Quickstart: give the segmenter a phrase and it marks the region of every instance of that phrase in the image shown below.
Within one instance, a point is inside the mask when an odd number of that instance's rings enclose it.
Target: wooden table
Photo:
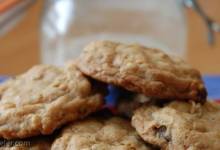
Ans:
[[[8,33],[2,37],[0,37],[0,75],[12,75],[20,73],[24,71],[33,65],[39,63],[40,54],[39,52],[40,46],[39,48],[40,38],[40,22],[41,14],[43,3],[44,0],[37,0],[36,4],[31,6],[24,17],[21,22],[18,23],[15,28],[14,28]]]
[[[36,5],[29,9],[28,13],[22,21],[12,30],[3,37],[0,37],[0,74],[12,75],[20,73],[24,71],[33,65],[39,63],[40,61],[39,43],[40,35],[39,29],[41,13],[43,4],[43,0],[38,0]],[[216,35],[217,38],[216,45],[210,47],[207,43],[206,29],[204,24],[199,16],[194,12],[190,10],[187,10],[188,26],[188,42],[187,61],[200,70],[205,74],[220,74],[220,34]],[[220,23],[220,1],[218,0],[206,1],[208,0],[201,0],[199,1],[210,16]]]
[[[195,12],[189,10],[187,11],[188,21],[188,51],[187,56],[188,62],[192,64],[193,66],[197,68],[205,74],[219,74],[220,76],[220,33],[215,33],[216,39],[216,44],[212,46],[208,45],[207,40],[207,29],[203,21]],[[210,0],[212,1],[204,0],[200,0],[199,2],[208,15],[213,19],[219,23],[220,23],[220,1],[218,0]]]

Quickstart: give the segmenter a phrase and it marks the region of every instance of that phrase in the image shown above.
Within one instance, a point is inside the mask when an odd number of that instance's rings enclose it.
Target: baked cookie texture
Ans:
[[[121,150],[151,150],[151,148],[146,145],[145,144],[140,138],[135,131],[131,126],[130,123],[123,119],[116,117],[114,117],[109,119],[91,118],[77,122],[78,123],[73,123],[64,128],[61,135],[55,141],[52,145],[52,150],[61,150],[59,149],[66,150]]]
[[[92,77],[98,80],[120,86],[128,90],[144,94],[151,97],[163,99],[176,99],[193,100],[203,102],[206,100],[207,93],[200,75],[199,71],[191,67],[182,60],[174,56],[170,56],[159,50],[145,47],[137,44],[124,44],[115,42],[107,41],[96,41],[98,42],[93,42],[86,46],[83,52],[79,58],[77,65],[81,71],[87,75]]]
[[[44,135],[51,134],[56,129],[68,122],[82,118],[90,113],[95,111],[101,107],[102,103],[102,95],[98,93],[93,92],[93,88],[90,83],[74,65],[69,65],[62,69],[51,65],[39,65],[33,67],[25,73],[21,75],[9,80],[1,85],[0,86],[0,136],[7,139],[24,138],[42,134]]]
[[[121,115],[125,117],[130,118],[132,117],[135,110],[139,107],[144,105],[145,104],[151,103],[153,100],[148,97],[144,96],[146,95],[140,94],[134,93],[134,94],[123,97],[119,97],[118,101],[117,102],[116,108],[118,115]],[[125,92],[124,94],[126,94]]]
[[[154,106],[144,106],[136,110],[134,115],[132,118],[132,124],[136,129],[140,136],[147,142],[151,144],[155,145],[159,147],[163,150],[220,150],[220,125],[220,105],[216,103],[207,101],[204,105],[181,102],[174,101],[165,107],[161,108]]]

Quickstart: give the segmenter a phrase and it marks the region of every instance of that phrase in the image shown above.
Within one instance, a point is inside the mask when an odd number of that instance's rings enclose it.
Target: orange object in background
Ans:
[[[40,48],[40,29],[41,13],[44,0],[37,0],[35,4],[27,11],[25,16],[22,21],[18,23],[16,27],[2,37],[0,35],[0,74],[14,75],[20,73],[24,71],[33,65],[40,62],[40,54],[39,56]],[[202,20],[195,12],[191,10],[187,10],[186,14],[188,26],[188,32],[187,61],[200,70],[205,74],[220,74],[220,34],[216,34],[216,44],[212,46],[209,46],[207,40],[207,30]],[[208,0],[198,0],[202,7],[207,13],[210,17],[214,19],[220,24],[220,10],[219,8],[220,4],[219,0],[206,1]]]
[[[1,1],[0,2],[0,14],[8,10],[23,0],[3,0]]]
[[[220,33],[215,33],[215,44],[210,46],[207,41],[207,29],[201,17],[193,11],[189,9],[187,11],[188,33],[188,45],[187,58],[189,63],[200,70],[204,74],[216,74],[220,75]],[[208,0],[201,0],[197,1],[199,2],[203,9],[207,14],[211,18],[215,20],[216,22],[220,24],[220,1],[218,0],[206,1]]]
[[[44,0],[37,0],[36,3],[35,3],[28,8],[23,17],[14,27],[3,35],[0,35],[0,75],[13,75],[18,74],[26,70],[35,64],[39,63],[40,35],[40,24],[41,12]]]

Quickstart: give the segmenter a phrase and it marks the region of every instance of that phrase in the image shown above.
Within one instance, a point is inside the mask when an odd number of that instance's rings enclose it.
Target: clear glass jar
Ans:
[[[46,4],[42,25],[42,59],[43,63],[62,65],[66,60],[76,58],[79,54],[85,45],[92,41],[99,40],[112,40],[130,43],[140,43],[147,46],[164,49],[163,50],[183,56],[185,51],[186,43],[186,25],[182,9],[179,5],[177,0],[110,0],[49,0]]]

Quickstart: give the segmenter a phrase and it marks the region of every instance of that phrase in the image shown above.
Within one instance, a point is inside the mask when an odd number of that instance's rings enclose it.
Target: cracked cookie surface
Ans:
[[[93,92],[93,88],[87,78],[73,65],[69,65],[64,68],[60,68],[49,65],[39,65],[33,67],[25,73],[12,79],[11,79],[0,85],[0,136],[7,139],[24,138],[34,136],[41,134],[45,135],[50,134],[56,129],[66,123],[83,117],[90,113],[95,111],[101,107],[102,103],[102,95],[98,93]]]
[[[151,144],[155,145],[159,147],[163,150],[220,150],[220,125],[220,105],[216,103],[207,101],[204,105],[197,104],[193,103],[193,104],[182,102],[177,102],[175,101],[161,108],[154,106],[144,106],[136,110],[132,119],[132,124],[136,129],[140,136],[147,142]]]
[[[107,119],[93,118],[89,118],[69,125],[65,128],[63,130],[61,135],[55,141],[52,146],[52,150],[73,150],[71,149],[78,150],[133,150],[152,150],[151,148],[146,145],[145,144],[137,134],[136,132],[131,126],[129,122],[123,119],[116,117],[112,117],[114,118]]]
[[[206,90],[205,88],[199,72],[191,67],[182,60],[174,56],[170,56],[159,50],[145,47],[137,44],[124,44],[115,42],[107,41],[98,41],[92,43],[85,47],[84,51],[79,57],[77,65],[81,71],[87,75],[92,77],[98,80],[120,86],[128,90],[144,94],[151,97],[163,99],[179,99],[201,101],[206,101]]]

